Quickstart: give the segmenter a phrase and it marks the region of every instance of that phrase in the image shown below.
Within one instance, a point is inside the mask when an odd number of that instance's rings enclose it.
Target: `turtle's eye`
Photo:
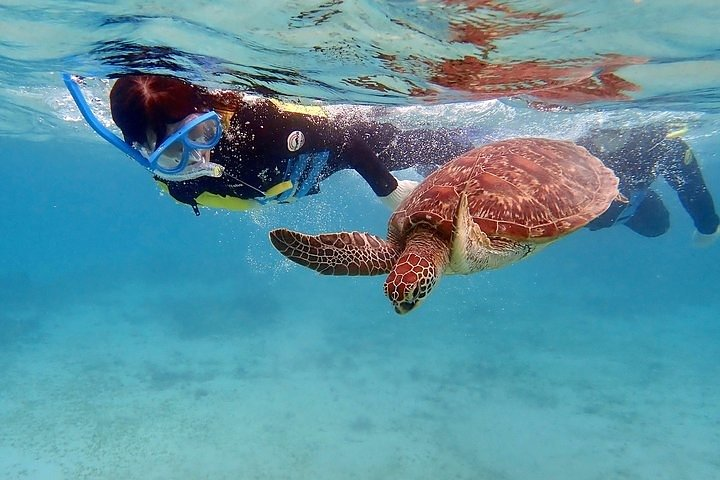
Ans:
[[[415,284],[411,289],[406,296],[406,299],[414,301],[418,299],[421,290],[419,284]]]

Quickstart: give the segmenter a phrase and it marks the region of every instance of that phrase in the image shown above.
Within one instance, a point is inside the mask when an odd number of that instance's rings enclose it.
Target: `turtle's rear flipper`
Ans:
[[[269,235],[271,243],[279,252],[292,261],[326,275],[377,275],[390,273],[397,259],[398,253],[388,245],[384,239],[367,233],[357,232],[344,232],[315,235],[309,235],[285,229],[276,229],[271,231]]]

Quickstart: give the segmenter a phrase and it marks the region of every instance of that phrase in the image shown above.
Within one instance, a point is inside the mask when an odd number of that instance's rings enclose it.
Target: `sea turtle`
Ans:
[[[418,305],[430,292],[442,274],[467,274],[504,266],[522,259],[542,247],[580,228],[605,211],[613,200],[620,197],[617,176],[585,149],[571,142],[538,138],[517,138],[496,142],[474,149],[450,161],[427,177],[396,209],[389,220],[387,240],[368,233],[350,232],[309,235],[284,229],[270,231],[270,239],[274,247],[290,260],[327,275],[368,275],[389,274],[383,288],[398,314],[406,313]]]

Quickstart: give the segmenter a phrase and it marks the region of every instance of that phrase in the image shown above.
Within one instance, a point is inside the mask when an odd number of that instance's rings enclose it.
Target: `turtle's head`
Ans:
[[[436,266],[428,259],[413,253],[402,255],[387,278],[384,285],[384,292],[393,304],[396,313],[404,314],[414,309],[428,295],[435,285],[439,277],[439,272]]]

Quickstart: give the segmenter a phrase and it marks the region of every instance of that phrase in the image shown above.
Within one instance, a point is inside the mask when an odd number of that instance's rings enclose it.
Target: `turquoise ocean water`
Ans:
[[[249,214],[204,210],[199,218],[158,191],[148,173],[101,140],[83,123],[60,79],[63,70],[89,77],[85,89],[99,115],[109,119],[107,95],[113,75],[135,71],[172,73],[216,88],[241,88],[298,102],[364,106],[401,125],[458,126],[475,131],[479,141],[500,137],[538,135],[572,139],[594,124],[631,125],[660,119],[684,122],[711,192],[720,203],[720,43],[717,31],[720,8],[715,1],[613,0],[607,2],[362,0],[250,2],[0,1],[0,142],[5,163],[0,235],[0,480],[169,479],[645,480],[720,479],[720,242],[703,249],[693,244],[693,224],[662,179],[656,184],[671,212],[672,229],[661,238],[641,238],[622,226],[595,232],[581,230],[520,264],[470,277],[446,277],[420,309],[398,317],[382,294],[382,277],[326,278],[286,262],[267,242],[268,229],[283,226],[314,232],[352,229],[384,234],[388,213],[357,174],[343,171],[325,182],[319,195]],[[488,63],[497,75],[477,73]]]

